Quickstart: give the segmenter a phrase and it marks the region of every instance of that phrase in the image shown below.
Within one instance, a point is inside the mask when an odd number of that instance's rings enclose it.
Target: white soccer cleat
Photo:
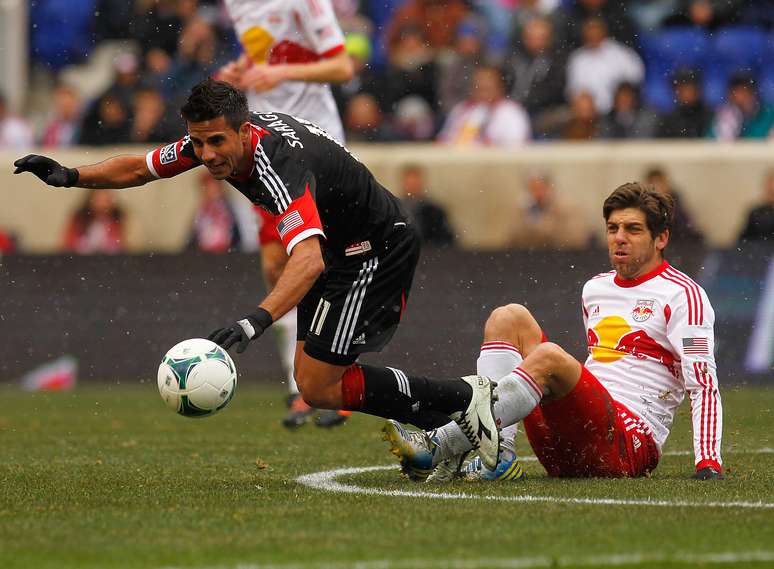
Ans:
[[[464,477],[465,473],[464,469],[466,465],[467,458],[472,451],[464,452],[442,461],[438,464],[427,479],[427,483],[447,483],[456,479],[460,479]]]
[[[467,408],[463,411],[455,412],[450,416],[459,426],[474,448],[477,448],[484,465],[491,470],[495,470],[498,462],[500,447],[500,438],[493,407],[497,397],[493,390],[498,384],[486,377],[473,375],[460,378],[472,387],[472,398]]]

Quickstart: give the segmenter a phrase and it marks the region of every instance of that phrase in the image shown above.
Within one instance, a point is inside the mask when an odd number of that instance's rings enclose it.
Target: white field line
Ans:
[[[347,484],[336,481],[338,477],[376,471],[397,469],[396,465],[345,468],[309,474],[296,478],[297,482],[310,488],[337,493],[376,495],[388,497],[404,497],[449,500],[478,500],[498,502],[537,503],[556,503],[612,506],[610,505],[665,507],[769,509],[774,509],[774,503],[764,502],[745,502],[739,501],[719,502],[672,500],[630,500],[610,498],[585,498],[527,495],[484,495],[461,493],[396,490],[387,490]]]
[[[544,556],[513,558],[447,559],[427,559],[358,561],[350,563],[338,562],[293,563],[285,564],[263,564],[241,563],[234,565],[217,565],[200,567],[196,569],[413,569],[419,567],[426,569],[524,569],[588,567],[620,567],[624,566],[668,562],[692,565],[720,565],[742,563],[774,563],[774,551],[751,551],[749,552],[724,552],[700,554],[684,553],[677,553],[670,555],[654,553],[642,554],[617,554],[580,557],[576,556],[555,558]],[[183,569],[174,567],[165,567],[161,569]]]

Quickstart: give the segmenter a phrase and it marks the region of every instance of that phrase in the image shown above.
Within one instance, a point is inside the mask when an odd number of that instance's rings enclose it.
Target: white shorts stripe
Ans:
[[[402,393],[408,397],[411,397],[410,385],[408,381],[407,377],[403,371],[393,368],[387,366],[387,369],[391,370],[395,376],[398,386],[398,390]]]
[[[378,258],[374,257],[364,263],[346,298],[337,326],[332,345],[333,353],[346,354],[353,335],[357,318],[364,298],[367,285],[372,281],[373,275],[378,265]]]
[[[357,293],[358,298],[354,306],[354,312],[349,322],[348,326],[349,330],[345,335],[345,339],[342,346],[343,349],[342,354],[347,354],[349,346],[353,338],[356,324],[365,296],[367,287],[372,282],[375,270],[378,266],[378,258],[374,258],[367,273],[366,281]]]

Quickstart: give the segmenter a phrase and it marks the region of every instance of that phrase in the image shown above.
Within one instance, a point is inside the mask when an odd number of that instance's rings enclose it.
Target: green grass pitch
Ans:
[[[552,480],[535,461],[524,462],[530,479],[522,483],[495,484],[460,482],[442,486],[418,485],[400,478],[395,468],[339,477],[338,482],[371,489],[372,494],[338,493],[307,487],[295,481],[298,476],[331,469],[395,464],[380,436],[381,419],[354,415],[347,425],[327,432],[310,425],[289,433],[278,424],[284,410],[281,388],[242,384],[230,406],[215,417],[196,420],[179,417],[163,406],[153,383],[129,385],[86,384],[69,393],[26,393],[7,385],[0,388],[0,568],[243,568],[337,568],[483,567],[774,567],[774,508],[727,506],[734,502],[774,503],[774,455],[764,450],[774,446],[774,389],[728,387],[722,392],[725,411],[724,456],[730,478],[723,482],[702,483],[691,480],[693,455],[667,454],[651,478],[632,480]],[[690,421],[684,404],[665,451],[690,451]],[[388,490],[467,494],[467,499],[387,496]],[[599,503],[606,499],[665,501],[663,506]],[[543,502],[498,501],[498,497],[543,496]],[[532,455],[521,434],[520,449],[524,456]],[[584,503],[561,501],[568,498],[589,499]]]

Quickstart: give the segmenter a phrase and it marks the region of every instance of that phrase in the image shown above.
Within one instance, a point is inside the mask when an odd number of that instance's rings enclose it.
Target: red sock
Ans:
[[[364,377],[362,369],[358,364],[354,364],[346,369],[342,377],[342,406],[343,410],[357,411],[361,409],[364,401]]]

